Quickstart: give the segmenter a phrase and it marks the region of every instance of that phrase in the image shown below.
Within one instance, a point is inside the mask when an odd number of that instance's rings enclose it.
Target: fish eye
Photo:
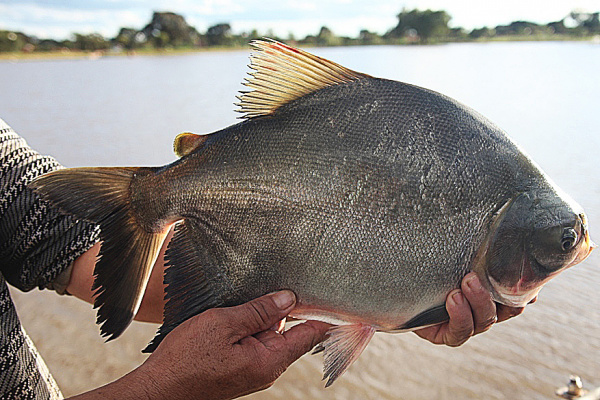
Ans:
[[[561,242],[561,247],[564,252],[571,250],[574,247],[577,242],[577,234],[573,228],[565,228],[563,232],[563,234]]]

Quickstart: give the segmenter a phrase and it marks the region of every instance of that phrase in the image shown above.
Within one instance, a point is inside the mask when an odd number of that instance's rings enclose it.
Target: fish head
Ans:
[[[483,273],[495,300],[503,304],[515,307],[523,307],[536,297],[543,285],[563,270],[579,263],[587,257],[595,246],[590,239],[586,216],[582,208],[565,194],[554,188],[547,188],[528,191],[520,194],[505,204],[499,212],[485,244],[484,257],[480,274]]]

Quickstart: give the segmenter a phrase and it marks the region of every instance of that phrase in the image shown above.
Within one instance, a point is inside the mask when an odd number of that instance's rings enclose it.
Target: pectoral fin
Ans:
[[[223,272],[220,267],[214,252],[216,246],[207,246],[203,244],[210,243],[210,237],[196,220],[185,219],[175,227],[175,234],[170,243],[165,256],[167,263],[164,282],[167,286],[163,325],[159,329],[154,339],[143,351],[147,353],[155,350],[167,334],[189,318],[210,308],[228,306],[226,295],[232,291]]]
[[[449,317],[445,304],[430,308],[417,315],[404,324],[398,329],[403,330],[413,330],[419,328],[435,325],[441,323],[448,321]]]
[[[375,328],[369,325],[360,324],[336,326],[330,329],[328,333],[328,337],[315,351],[323,350],[325,359],[324,366],[324,375],[323,379],[327,381],[325,387],[329,387],[340,376],[345,372],[348,368],[359,356],[365,348],[375,333]]]

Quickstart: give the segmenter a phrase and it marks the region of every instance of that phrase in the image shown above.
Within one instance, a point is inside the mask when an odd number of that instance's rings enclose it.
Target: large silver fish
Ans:
[[[505,133],[473,110],[439,93],[404,83],[371,77],[275,41],[256,41],[251,62],[252,73],[246,84],[250,90],[241,94],[239,106],[245,121],[208,135],[180,134],[175,141],[175,151],[181,158],[170,165],[154,168],[81,168],[60,170],[42,177],[32,184],[39,194],[65,211],[101,225],[103,243],[96,273],[98,320],[103,334],[112,339],[122,333],[137,311],[153,264],[170,226],[180,220],[168,250],[167,299],[163,325],[147,350],[151,352],[170,331],[185,320],[209,308],[236,305],[272,291],[291,288],[299,300],[293,316],[336,323],[324,345],[326,377],[330,385],[358,356],[376,331],[400,332],[443,322],[448,318],[444,305],[446,297],[469,271],[475,271],[498,302],[512,306],[525,306],[551,277],[586,258],[593,247],[582,208],[556,187],[540,169]]]

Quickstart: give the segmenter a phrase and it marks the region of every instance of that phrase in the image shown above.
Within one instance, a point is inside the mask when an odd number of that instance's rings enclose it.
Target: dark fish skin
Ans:
[[[240,304],[269,292],[291,288],[298,296],[297,316],[361,326],[360,337],[367,341],[375,330],[402,331],[446,321],[445,297],[469,271],[475,270],[500,303],[523,306],[552,275],[584,259],[592,248],[582,208],[561,192],[533,162],[502,131],[473,110],[439,93],[400,82],[359,75],[347,81],[323,87],[280,105],[275,111],[257,116],[204,137],[187,136],[179,142],[181,158],[165,167],[130,169],[90,169],[107,177],[90,179],[87,169],[65,170],[40,179],[34,185],[40,194],[65,210],[102,225],[109,259],[114,261],[125,246],[109,240],[123,230],[109,208],[112,184],[117,181],[128,188],[129,201],[112,201],[124,209],[123,226],[131,230],[124,243],[139,232],[164,235],[170,224],[183,219],[168,250],[167,301],[164,324],[147,350],[152,351],[169,331],[190,317],[209,308]],[[99,314],[105,334],[118,336],[137,309],[128,307],[132,300],[111,303],[129,285],[143,291],[140,274],[118,275],[123,283],[117,290],[107,261],[101,260],[97,267],[99,289],[103,294]],[[326,375],[332,383],[361,352],[340,356],[352,360],[337,368],[328,356],[337,354],[335,346],[326,342]],[[64,192],[84,200],[65,199]],[[117,170],[119,178],[109,178]]]

